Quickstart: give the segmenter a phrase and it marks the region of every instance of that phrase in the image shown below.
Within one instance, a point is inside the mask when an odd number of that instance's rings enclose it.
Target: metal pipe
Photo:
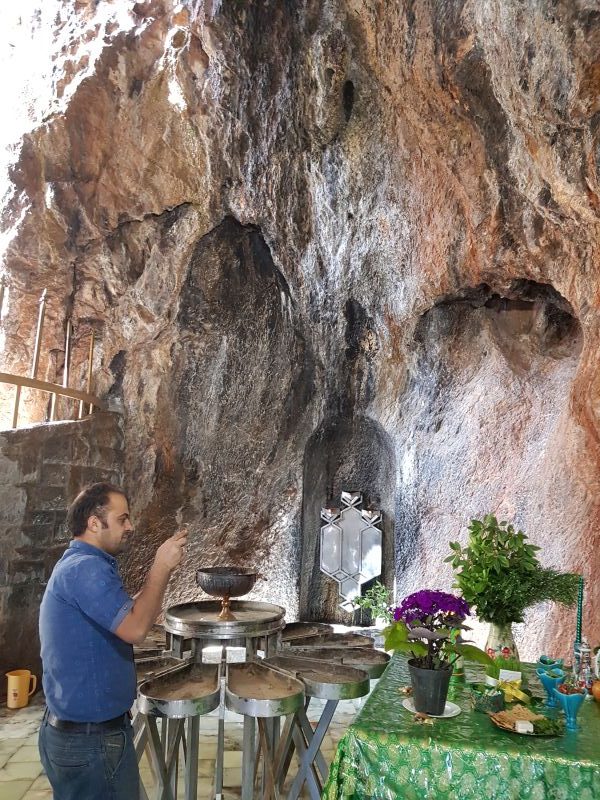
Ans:
[[[7,284],[6,276],[7,275],[3,274],[0,279],[0,322],[3,316],[2,313],[4,303],[4,299],[5,291]]]
[[[65,337],[65,345],[63,369],[63,380],[62,385],[65,389],[68,387],[70,354],[71,332],[72,327],[70,318],[67,321]],[[55,393],[52,397],[51,413],[50,417],[51,421],[55,421],[56,419],[58,403],[58,397]]]
[[[47,290],[44,289],[39,301],[39,309],[33,357],[30,375],[30,378],[35,379],[37,376],[37,370],[39,365],[40,347],[43,329]],[[21,387],[17,385],[13,415],[12,427],[15,428],[17,427],[21,391]]]
[[[39,364],[40,350],[44,319],[47,291],[45,288],[39,302],[40,304],[34,349],[34,353],[30,377],[32,378],[36,378]]]
[[[91,335],[88,359],[87,388],[88,395],[90,393],[92,377],[93,357],[95,338],[95,334],[92,329]],[[81,400],[79,408],[79,413],[78,417],[79,419],[83,418],[84,412],[84,404]],[[89,405],[89,413],[91,413],[93,408],[92,404]]]

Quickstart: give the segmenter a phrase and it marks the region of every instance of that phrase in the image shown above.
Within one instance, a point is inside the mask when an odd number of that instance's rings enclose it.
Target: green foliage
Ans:
[[[483,665],[487,670],[493,663],[493,659],[485,652],[479,648],[471,644],[464,643],[462,644],[455,644],[452,649],[466,660]]]
[[[370,589],[366,591],[364,595],[354,600],[354,605],[361,609],[369,612],[373,620],[377,618],[382,618],[388,622],[392,620],[392,612],[390,608],[392,592],[377,580]]]
[[[404,644],[408,642],[408,637],[409,631],[406,625],[402,622],[395,622],[384,629],[383,633],[386,650],[397,650]]]
[[[565,723],[563,718],[554,719],[546,718],[535,720],[533,722],[534,733],[538,735],[562,735],[565,731]]]
[[[495,679],[499,679],[499,673],[501,669],[519,672],[522,671],[521,663],[518,659],[512,658],[505,658],[498,655],[495,659],[490,659],[490,663],[486,667],[486,674]]]
[[[402,621],[396,621],[383,630],[386,651],[392,650],[411,655],[417,661],[419,666],[428,669],[442,669],[453,663],[461,656],[466,660],[483,664],[486,668],[493,663],[491,658],[486,653],[475,646],[457,641],[460,633],[459,629],[436,629],[435,633],[438,638],[424,641],[411,634],[411,629]]]
[[[409,641],[408,636],[409,632],[407,626],[401,622],[396,622],[384,629],[383,633],[386,650],[390,650],[411,654],[415,657],[425,656],[427,653],[427,649],[426,645],[418,641]]]
[[[542,568],[536,556],[538,547],[529,543],[525,534],[505,522],[500,522],[492,515],[486,515],[483,520],[470,520],[468,545],[464,548],[457,542],[450,542],[451,555],[444,561],[451,563],[456,573],[455,588],[459,588],[466,601],[476,606],[480,619],[502,625],[523,621],[523,614],[528,607],[544,601],[554,601],[569,606],[574,605],[577,599],[578,575],[560,573],[555,570]]]

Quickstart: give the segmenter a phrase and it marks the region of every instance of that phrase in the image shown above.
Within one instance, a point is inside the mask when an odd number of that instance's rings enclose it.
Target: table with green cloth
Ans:
[[[482,676],[467,669],[466,684],[452,683],[448,699],[460,706],[462,713],[452,718],[434,720],[432,725],[415,722],[413,714],[403,708],[401,688],[410,685],[406,656],[395,654],[362,710],[340,741],[322,796],[323,800],[354,800],[365,798],[383,800],[600,800],[600,704],[587,698],[578,715],[579,730],[557,737],[535,737],[506,732],[495,727],[487,715],[471,710],[468,683],[480,681]],[[545,697],[531,666],[527,665],[525,674],[531,689]]]

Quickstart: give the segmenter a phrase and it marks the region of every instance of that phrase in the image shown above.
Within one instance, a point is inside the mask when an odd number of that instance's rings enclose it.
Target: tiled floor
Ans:
[[[12,711],[5,708],[0,711],[0,800],[47,800],[52,797],[52,791],[41,767],[37,747],[37,734],[43,710],[43,698],[39,693],[28,708]],[[240,797],[242,724],[240,716],[226,712],[226,750],[224,758],[224,800],[232,800]],[[216,748],[217,712],[201,718],[198,797],[207,798],[211,796]],[[338,742],[364,700],[340,701],[321,751],[329,764]],[[140,765],[141,776],[150,797],[154,783],[148,760],[144,755]],[[320,715],[322,707],[320,701],[313,700],[309,712],[309,719],[316,721]],[[295,774],[295,766],[290,771]]]

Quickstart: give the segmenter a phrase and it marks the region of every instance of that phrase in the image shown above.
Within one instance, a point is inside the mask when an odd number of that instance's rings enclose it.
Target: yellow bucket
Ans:
[[[7,700],[7,707],[15,709],[24,707],[28,705],[29,699],[37,687],[37,680],[36,676],[26,669],[14,670],[5,674],[8,679]]]

